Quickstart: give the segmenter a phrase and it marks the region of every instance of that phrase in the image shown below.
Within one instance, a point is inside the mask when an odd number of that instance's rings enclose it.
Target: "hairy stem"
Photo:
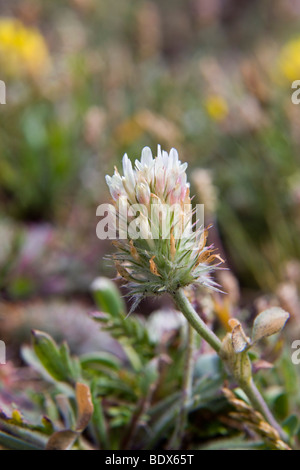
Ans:
[[[186,318],[191,326],[195,329],[204,340],[206,340],[217,353],[220,351],[222,344],[218,337],[211,331],[199,316],[196,312],[187,298],[182,288],[180,288],[172,294],[175,302],[177,306]]]

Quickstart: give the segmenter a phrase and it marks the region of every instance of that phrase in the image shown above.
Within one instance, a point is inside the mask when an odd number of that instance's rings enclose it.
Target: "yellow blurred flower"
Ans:
[[[282,49],[279,58],[279,67],[284,76],[289,80],[292,81],[300,79],[300,38],[296,38],[288,42]]]
[[[216,121],[221,121],[228,115],[229,109],[228,111],[228,106],[226,101],[222,96],[218,95],[211,95],[206,98],[204,105],[207,112],[211,119],[215,120]]]
[[[7,73],[12,75],[27,74],[34,76],[39,75],[48,69],[50,60],[47,46],[43,37],[37,29],[25,26],[21,21],[11,18],[0,18],[0,59],[1,69]]]

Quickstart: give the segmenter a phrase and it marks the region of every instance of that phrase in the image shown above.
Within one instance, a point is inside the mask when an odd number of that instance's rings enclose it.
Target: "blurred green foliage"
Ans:
[[[290,84],[280,67],[280,48],[297,32],[298,16],[279,2],[272,3],[272,22],[267,14],[271,2],[243,2],[243,8],[234,0],[223,6],[217,2],[212,6],[205,0],[196,0],[187,4],[150,1],[106,4],[92,0],[70,1],[63,6],[57,2],[45,5],[37,0],[22,5],[17,0],[2,9],[3,18],[15,15],[29,28],[37,27],[44,36],[49,51],[50,69],[38,75],[11,75],[2,63],[3,78],[7,83],[7,105],[1,107],[0,172],[0,207],[2,212],[26,221],[47,220],[63,223],[75,207],[90,211],[108,195],[103,192],[104,173],[111,171],[113,164],[118,164],[125,150],[132,157],[137,156],[143,146],[149,144],[154,151],[158,142],[167,148],[178,147],[182,159],[190,162],[190,168],[203,167],[213,170],[213,182],[218,190],[217,218],[220,232],[231,264],[244,286],[273,290],[282,278],[285,263],[299,256],[298,203],[295,196],[299,182],[299,140],[297,136],[297,109],[290,110]]]

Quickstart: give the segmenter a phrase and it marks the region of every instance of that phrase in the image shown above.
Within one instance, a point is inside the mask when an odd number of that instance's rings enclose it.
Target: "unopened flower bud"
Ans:
[[[148,205],[150,201],[150,189],[147,183],[139,183],[136,188],[136,197],[139,203],[141,204]]]

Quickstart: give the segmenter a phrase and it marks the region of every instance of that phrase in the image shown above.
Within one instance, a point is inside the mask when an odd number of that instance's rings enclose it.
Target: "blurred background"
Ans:
[[[133,160],[139,156],[143,146],[148,145],[155,151],[158,143],[168,150],[172,147],[178,148],[182,160],[189,162],[189,176],[198,201],[207,204],[207,220],[212,216],[216,221],[228,263],[244,288],[272,292],[285,277],[290,262],[296,263],[300,256],[299,218],[300,193],[299,138],[300,108],[291,102],[291,83],[300,77],[300,1],[246,1],[224,0],[158,1],[106,2],[91,0],[70,0],[64,3],[33,0],[0,2],[0,78],[6,82],[7,105],[1,105],[0,174],[0,265],[1,271],[0,286],[3,297],[14,300],[39,295],[65,294],[84,295],[96,274],[109,274],[102,260],[103,247],[95,234],[97,204],[109,200],[103,176],[113,173],[113,165],[119,165],[125,150]]]
[[[188,172],[196,202],[205,204],[207,223],[213,222],[212,238],[226,260],[231,274],[220,279],[225,291],[232,293],[233,303],[253,314],[268,305],[279,304],[291,312],[296,328],[299,323],[300,253],[300,107],[291,102],[291,83],[300,78],[300,0],[133,0],[129,1],[77,0],[43,2],[39,0],[0,0],[0,79],[6,83],[6,105],[0,105],[0,335],[12,345],[27,340],[32,325],[74,341],[76,350],[81,341],[91,341],[93,327],[89,323],[83,340],[80,318],[93,308],[89,287],[97,275],[116,276],[103,259],[111,245],[96,238],[96,207],[110,199],[104,177],[113,172],[114,164],[121,168],[121,158],[126,151],[131,159],[139,158],[142,148],[148,144],[155,153],[158,143],[166,150],[178,148],[181,160],[189,163]],[[215,307],[217,314],[227,319],[223,300],[219,300]]]

